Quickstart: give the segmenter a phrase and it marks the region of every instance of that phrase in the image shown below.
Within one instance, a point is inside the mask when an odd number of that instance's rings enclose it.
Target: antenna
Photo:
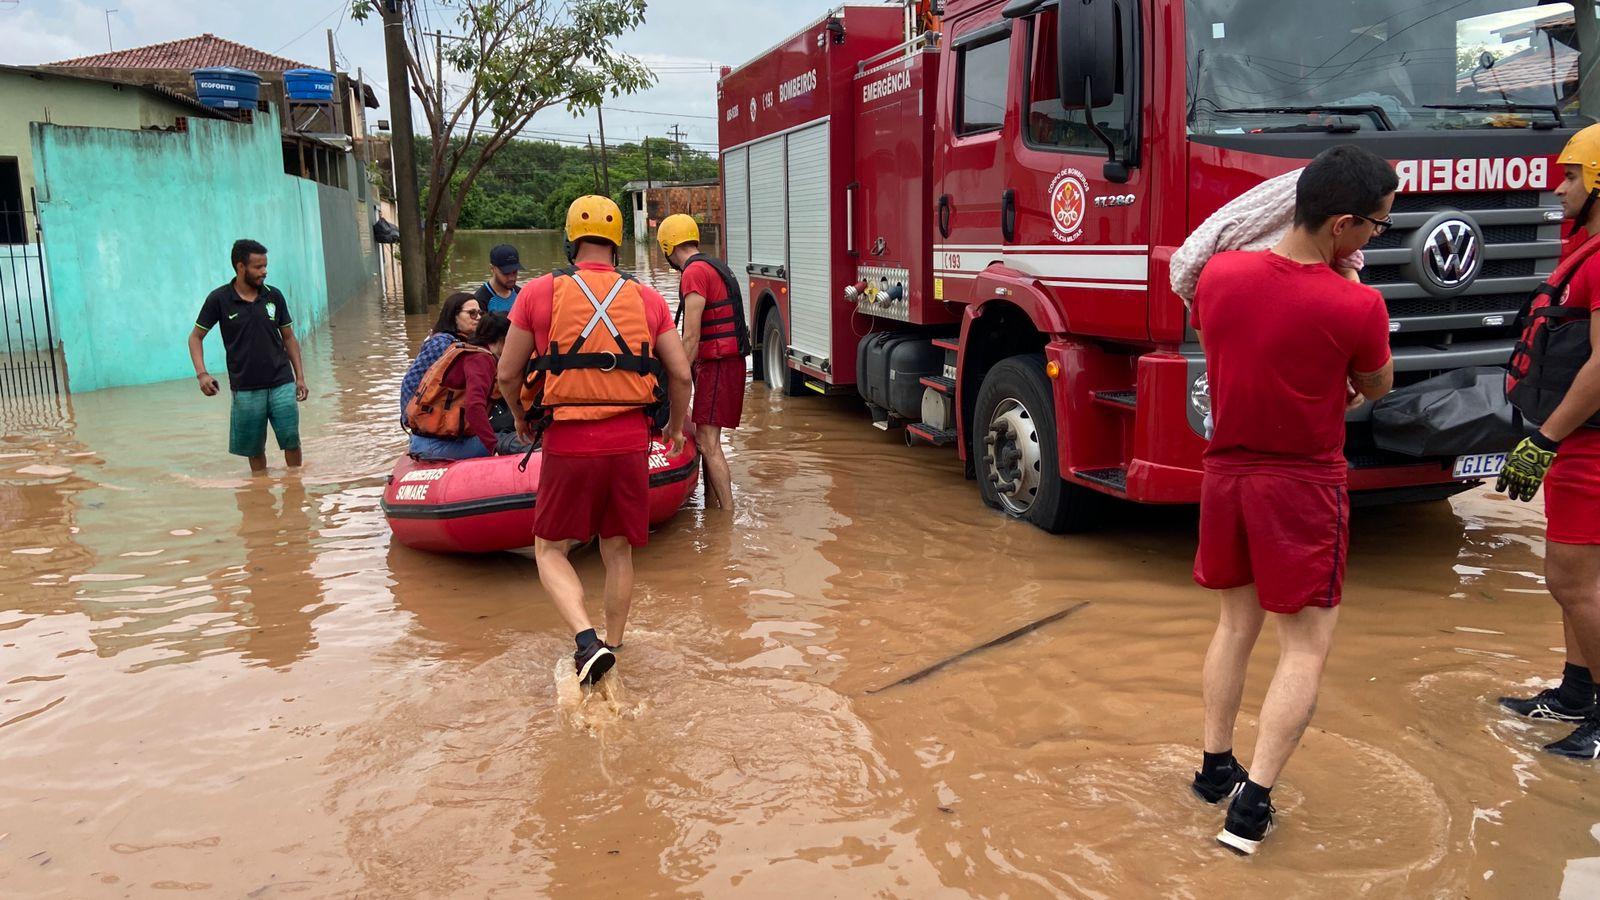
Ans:
[[[106,29],[108,45],[108,51],[114,51],[114,47],[112,41],[110,18],[111,14],[120,11],[116,8],[104,9],[106,25]]]

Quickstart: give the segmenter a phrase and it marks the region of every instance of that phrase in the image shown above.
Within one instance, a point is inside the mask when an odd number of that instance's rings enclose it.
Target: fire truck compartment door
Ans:
[[[785,137],[781,135],[753,145],[749,148],[748,171],[750,246],[749,262],[777,267],[786,265],[785,200]]]
[[[830,200],[829,123],[823,123],[790,133],[787,137],[788,249],[789,303],[791,343],[796,352],[821,363],[825,370],[829,368],[832,344],[832,320]]]
[[[725,247],[725,261],[748,293],[747,266],[750,261],[750,211],[748,189],[749,179],[748,150],[743,148],[727,152],[723,158],[724,171]]]

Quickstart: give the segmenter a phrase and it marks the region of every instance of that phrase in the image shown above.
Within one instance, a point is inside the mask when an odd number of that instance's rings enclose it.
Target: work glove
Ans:
[[[1531,501],[1540,487],[1554,460],[1560,443],[1536,432],[1533,436],[1523,439],[1510,454],[1495,486],[1495,491],[1504,491],[1512,500]]]

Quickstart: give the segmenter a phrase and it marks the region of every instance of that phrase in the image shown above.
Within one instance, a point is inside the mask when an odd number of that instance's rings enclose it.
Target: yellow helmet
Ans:
[[[1585,127],[1570,138],[1557,160],[1557,165],[1577,165],[1582,167],[1582,181],[1587,191],[1600,190],[1600,123]]]
[[[580,196],[568,209],[566,226],[566,241],[574,244],[582,238],[594,238],[606,241],[617,247],[621,247],[623,236],[622,212],[615,202],[607,197],[595,195]]]
[[[669,256],[683,243],[700,243],[700,235],[698,226],[694,219],[686,214],[674,214],[662,221],[658,228],[658,240],[663,254]]]

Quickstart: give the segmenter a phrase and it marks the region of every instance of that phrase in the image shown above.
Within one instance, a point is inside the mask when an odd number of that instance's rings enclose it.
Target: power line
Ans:
[[[637,114],[650,115],[673,118],[686,118],[710,120],[715,121],[719,117],[712,115],[703,115],[683,113],[672,113],[642,110],[619,107],[614,105],[610,107],[613,111],[627,112]]]
[[[308,35],[334,15],[339,13],[347,7],[351,0],[340,0],[339,4],[332,10],[326,14],[301,33],[294,38],[270,52],[275,55]]]

